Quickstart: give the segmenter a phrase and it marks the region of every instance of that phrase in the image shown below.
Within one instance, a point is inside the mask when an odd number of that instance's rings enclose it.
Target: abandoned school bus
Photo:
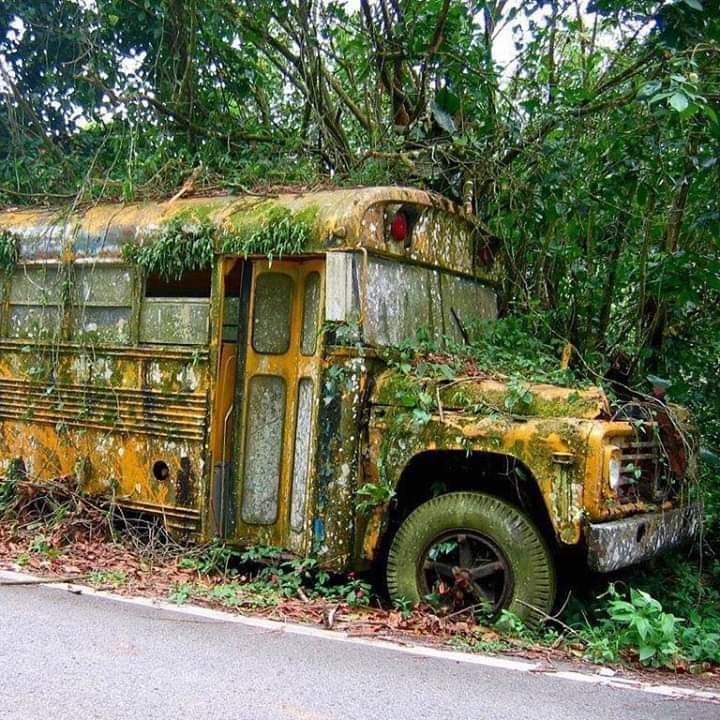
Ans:
[[[437,338],[466,339],[474,318],[495,318],[498,267],[487,230],[446,199],[415,189],[369,187],[291,195],[193,198],[158,203],[95,206],[85,211],[11,210],[0,213],[3,302],[0,318],[0,458],[5,479],[20,472],[38,481],[73,474],[83,491],[111,496],[118,505],[160,515],[170,530],[203,540],[218,537],[235,544],[271,544],[301,555],[312,553],[329,569],[344,570],[384,563],[390,594],[415,601],[434,593],[453,603],[506,608],[531,621],[552,608],[556,585],[555,560],[563,548],[580,548],[593,569],[607,571],[637,562],[691,538],[698,530],[699,512],[687,499],[695,455],[666,405],[634,403],[613,413],[602,390],[524,384],[522,404],[507,412],[509,387],[502,376],[425,380],[387,359],[387,350],[423,329]]]

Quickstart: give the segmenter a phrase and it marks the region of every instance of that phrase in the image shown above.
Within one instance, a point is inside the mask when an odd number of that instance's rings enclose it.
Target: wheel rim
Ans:
[[[464,609],[476,611],[488,617],[494,617],[507,605],[512,592],[512,574],[510,565],[504,553],[492,540],[481,534],[463,529],[459,529],[446,532],[432,540],[420,557],[417,571],[419,588],[424,599],[432,605],[456,612]]]

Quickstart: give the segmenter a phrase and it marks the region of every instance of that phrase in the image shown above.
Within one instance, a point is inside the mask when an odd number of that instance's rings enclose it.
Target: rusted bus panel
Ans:
[[[378,225],[375,233],[369,233],[367,218],[374,213],[383,214],[384,205],[409,203],[427,209],[416,228],[413,258],[463,273],[479,270],[472,254],[476,248],[475,233],[485,236],[490,232],[460,208],[441,196],[412,188],[377,187],[344,189],[311,193],[269,195],[265,197],[249,196],[226,196],[182,198],[163,202],[97,205],[83,212],[72,212],[67,208],[0,211],[0,228],[10,231],[19,237],[20,262],[61,259],[65,262],[86,258],[101,262],[121,258],[123,246],[130,242],[151,242],[163,225],[177,218],[211,223],[218,228],[218,251],[224,238],[259,228],[280,211],[309,221],[311,233],[303,252],[311,253],[334,249],[366,247],[384,251],[396,257],[408,257],[406,250],[389,246],[379,234],[385,231]]]
[[[78,427],[67,424],[4,419],[0,423],[0,455],[5,459],[22,458],[29,476],[40,481],[71,475],[76,476],[83,491],[112,498],[119,502],[144,503],[148,510],[177,505],[196,509],[201,491],[200,485],[205,469],[204,444],[202,440],[187,440],[167,435],[112,431],[85,426]],[[158,461],[166,462],[169,470],[167,479],[157,479],[153,474],[153,464]]]
[[[367,263],[367,287],[360,291],[365,300],[362,317],[364,340],[372,346],[396,346],[416,335],[416,328],[421,325],[428,328],[437,339],[443,336],[442,318],[438,316],[441,308],[438,272],[414,264],[400,263],[385,259],[370,257]]]
[[[522,386],[530,393],[530,400],[517,409],[518,414],[525,416],[595,419],[607,417],[609,413],[607,397],[600,387],[582,389],[570,388],[534,383],[527,383]],[[505,414],[511,413],[506,402],[512,391],[508,383],[498,379],[479,377],[465,377],[449,382],[440,380],[426,383],[425,390],[436,396],[441,406],[448,409],[459,409],[479,407]],[[387,370],[378,376],[371,401],[378,405],[395,405],[404,403],[409,407],[413,407],[413,399],[421,387],[420,380],[394,370]],[[468,434],[472,432],[472,424],[465,430]],[[485,423],[486,419],[481,418],[480,423]]]
[[[417,197],[409,195],[402,202],[389,198],[368,208],[361,222],[361,244],[365,247],[380,251],[396,258],[401,257],[411,261],[448,269],[468,275],[476,275],[494,283],[499,280],[497,266],[491,262],[485,264],[479,256],[479,251],[491,235],[488,230],[476,222],[470,222],[467,216],[456,210],[448,212],[447,207],[435,207],[418,201]],[[391,220],[395,213],[402,208],[406,202],[417,215],[411,226],[411,235],[407,241],[398,242],[393,239],[389,229]]]
[[[446,336],[460,342],[471,337],[478,320],[491,320],[497,318],[497,300],[495,291],[474,277],[454,274],[438,268],[370,253],[331,252],[327,254],[328,279],[326,303],[328,320],[360,324],[364,343],[371,347],[397,346],[414,337],[422,330],[439,342]]]
[[[0,378],[5,378],[49,384],[59,383],[80,384],[117,388],[132,388],[172,392],[206,392],[209,381],[207,348],[182,348],[166,346],[148,347],[92,347],[69,343],[48,344],[14,340],[0,340]]]
[[[405,409],[388,407],[375,409],[371,417],[369,445],[370,464],[378,467],[378,480],[393,487],[397,485],[403,470],[414,456],[431,450],[455,450],[463,453],[482,452],[504,455],[520,462],[529,472],[542,493],[547,511],[559,539],[566,544],[580,541],[584,509],[583,500],[587,439],[594,426],[593,421],[563,418],[528,418],[521,421],[507,417],[489,417],[481,421],[456,411],[444,411],[442,418],[437,414],[424,425],[415,424]]]
[[[325,566],[340,571],[347,567],[355,551],[353,544],[356,528],[355,496],[360,476],[359,454],[361,439],[361,418],[368,386],[368,361],[363,358],[330,354],[323,374],[318,423],[317,470],[315,484],[315,517],[313,527],[314,550]]]
[[[43,481],[64,475],[76,475],[84,490],[154,507],[179,505],[197,509],[201,499],[206,457],[209,373],[207,351],[166,348],[106,348],[90,350],[72,346],[29,346],[7,341],[0,343],[0,458],[5,462],[22,457],[30,476]],[[158,462],[167,464],[167,477],[156,477],[152,467]]]
[[[527,383],[523,385],[530,394],[530,401],[517,410],[519,414],[529,416],[595,419],[605,417],[609,414],[608,400],[602,389],[595,387],[584,389],[569,388],[535,383]],[[468,378],[439,388],[440,402],[450,408],[469,407],[477,404],[490,410],[495,409],[502,412],[507,410],[506,401],[511,390],[506,382],[489,378],[481,379]]]
[[[607,573],[645,561],[661,553],[687,545],[700,534],[703,523],[703,507],[695,503],[681,507],[666,509],[662,512],[643,514],[596,524],[588,523],[585,532],[588,553],[588,563],[594,571]]]
[[[65,258],[66,248],[72,236],[74,225],[70,223],[59,213],[50,213],[46,211],[19,211],[0,213],[0,226],[11,231],[18,239],[18,257],[21,262],[34,261],[39,262],[56,260]]]

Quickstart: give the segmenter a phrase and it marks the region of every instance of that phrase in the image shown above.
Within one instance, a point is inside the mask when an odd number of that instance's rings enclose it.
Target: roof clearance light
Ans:
[[[403,242],[406,240],[408,232],[408,221],[406,215],[399,210],[394,216],[391,222],[390,229],[390,233],[394,241],[399,242]]]

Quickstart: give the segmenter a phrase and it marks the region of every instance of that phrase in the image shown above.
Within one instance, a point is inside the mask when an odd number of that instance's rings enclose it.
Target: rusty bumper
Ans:
[[[687,543],[697,535],[700,529],[702,520],[702,508],[698,503],[684,507],[657,513],[646,513],[614,521],[587,525],[585,531],[588,553],[588,563],[591,569],[600,572],[609,572],[642,562],[654,556]]]

